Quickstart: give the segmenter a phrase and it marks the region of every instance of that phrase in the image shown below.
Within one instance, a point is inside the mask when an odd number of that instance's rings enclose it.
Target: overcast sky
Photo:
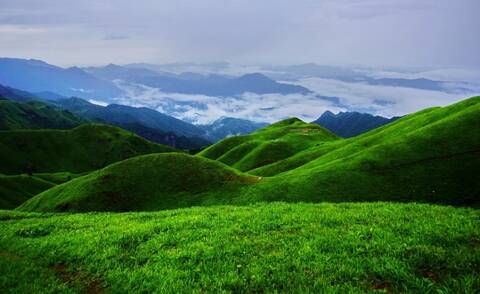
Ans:
[[[228,61],[239,63],[290,63],[313,62],[328,64],[346,64],[480,68],[480,16],[480,0],[250,0],[134,0],[0,0],[0,56],[36,58],[60,65],[94,65],[112,63],[148,62],[152,63]]]

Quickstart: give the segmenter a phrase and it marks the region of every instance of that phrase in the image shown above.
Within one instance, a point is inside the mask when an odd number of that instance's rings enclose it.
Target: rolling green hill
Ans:
[[[0,173],[11,174],[50,172],[65,172],[80,173],[95,170],[117,161],[143,154],[174,151],[175,149],[147,141],[136,135],[113,126],[94,124],[86,124],[71,130],[28,130],[0,131]]]
[[[24,174],[20,175],[0,175],[0,209],[13,209],[23,203],[30,198],[40,193],[57,185],[68,181],[80,175],[64,172],[62,173],[58,173],[48,174],[50,173],[28,175]]]
[[[171,210],[159,212],[64,214],[23,213],[0,210],[0,289],[12,293],[348,293],[382,292],[403,293],[476,293],[480,287],[480,249],[479,210],[422,204],[369,203],[315,204],[295,204],[271,203],[243,207],[233,206],[219,206]]]
[[[40,194],[21,205],[18,209],[28,211],[118,211],[157,210],[199,205],[216,204],[229,201],[230,195],[229,191],[235,191],[240,186],[256,182],[257,178],[252,176],[242,175],[235,170],[215,161],[180,153],[166,153],[141,156],[122,161],[90,174],[73,180],[65,184],[57,186]]]
[[[458,204],[471,204],[480,202],[480,143],[480,97],[474,97],[447,107],[428,109],[402,118],[391,124],[347,140],[339,140],[303,151],[285,160],[251,171],[252,174],[265,176],[277,175],[261,182],[254,194],[265,195],[261,200],[315,201],[382,200],[440,202]]]
[[[322,144],[337,139],[337,137],[325,129],[315,124],[308,124],[296,118],[292,118],[271,125],[255,132],[249,135],[233,137],[228,138],[203,150],[199,155],[208,158],[218,160],[235,168],[241,171],[247,171],[282,160],[310,147]]]
[[[474,97],[447,107],[428,109],[402,118],[391,124],[351,139],[339,139],[322,128],[293,119],[275,124],[251,135],[226,139],[195,156],[171,154],[141,157],[117,163],[102,170],[48,190],[32,198],[18,209],[30,211],[88,211],[153,210],[198,205],[221,204],[246,204],[264,201],[312,202],[331,201],[408,201],[442,203],[461,205],[478,205],[480,192],[480,97]],[[262,163],[261,167],[243,174],[201,156],[218,159],[240,169],[247,170],[247,159],[252,158],[249,167]],[[274,146],[278,143],[288,146],[287,153],[281,148],[272,148],[272,152],[254,152],[258,140],[260,145]],[[240,152],[237,148],[242,146],[248,151]]]
[[[0,100],[0,130],[31,129],[42,129],[46,128],[57,129],[71,129],[87,121],[80,118],[68,111],[60,110],[38,101],[31,101],[23,103],[7,100]]]

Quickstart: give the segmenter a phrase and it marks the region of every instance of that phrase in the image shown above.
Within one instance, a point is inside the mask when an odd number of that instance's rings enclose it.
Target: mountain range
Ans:
[[[205,135],[204,131],[196,126],[148,108],[139,108],[115,104],[111,104],[107,106],[102,106],[94,104],[79,98],[70,98],[51,102],[55,105],[61,108],[66,109],[82,117],[98,122],[106,123],[122,127],[152,141],[182,149],[197,149],[210,144]]]
[[[113,83],[96,78],[77,67],[63,68],[52,65],[39,60],[31,60],[7,58],[0,58],[0,84],[34,93],[39,92],[52,92],[66,97],[75,96],[91,99],[99,98],[106,99],[110,99],[121,95],[121,91]]]
[[[300,86],[280,83],[275,81],[260,73],[255,73],[234,77],[213,74],[205,75],[186,72],[179,74],[151,71],[153,70],[138,68],[129,68],[111,64],[107,66],[94,68],[95,67],[86,68],[85,71],[100,79],[109,80],[107,81],[122,80],[131,83],[145,85],[150,87],[157,88],[166,93],[198,94],[210,96],[236,96],[244,93],[267,94],[275,93],[282,94],[290,94],[297,93],[306,94],[312,92],[308,89]]]
[[[148,108],[136,107],[114,104],[103,106],[91,103],[81,98],[66,98],[52,94],[45,100],[41,94],[34,94],[13,88],[0,85],[0,97],[14,101],[5,101],[1,104],[2,124],[2,129],[17,128],[55,128],[64,129],[73,127],[87,121],[92,121],[106,123],[118,126],[131,131],[149,140],[181,149],[198,149],[217,141],[230,136],[247,134],[267,125],[266,123],[259,123],[237,118],[222,117],[211,124],[196,126]],[[349,137],[354,136],[395,120],[363,113],[351,112],[342,112],[336,115],[328,111],[314,122],[328,129],[341,137]],[[52,95],[55,99],[51,100]]]
[[[114,104],[103,106],[94,104],[80,98],[66,98],[60,97],[55,100],[42,99],[38,96],[28,92],[0,85],[0,129],[39,129],[43,128],[64,129],[69,129],[88,122],[99,122],[118,126],[131,131],[149,140],[181,149],[198,149],[231,135],[245,134],[266,125],[262,123],[257,123],[246,120],[230,118],[223,118],[210,125],[197,126],[148,108],[140,108]]]
[[[461,85],[452,86],[450,81],[434,80],[426,78],[409,78],[387,77],[376,77],[368,74],[368,70],[355,70],[347,67],[323,65],[319,65],[314,63],[306,63],[297,65],[281,66],[265,67],[268,76],[276,79],[291,80],[295,80],[314,77],[324,79],[331,79],[353,83],[365,83],[370,85],[411,88],[434,91],[443,91],[455,93],[457,91],[466,91]]]

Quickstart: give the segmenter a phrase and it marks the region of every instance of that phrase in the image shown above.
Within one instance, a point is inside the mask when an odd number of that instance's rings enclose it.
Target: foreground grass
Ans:
[[[0,211],[0,288],[10,292],[38,293],[43,292],[157,292],[180,293],[203,292],[239,292],[243,293],[266,292],[367,292],[374,291],[456,293],[472,293],[480,290],[480,214],[479,210],[420,204],[389,204],[385,203],[343,204],[290,204],[274,203],[240,207],[226,206],[181,209],[159,212],[127,213],[48,214]]]

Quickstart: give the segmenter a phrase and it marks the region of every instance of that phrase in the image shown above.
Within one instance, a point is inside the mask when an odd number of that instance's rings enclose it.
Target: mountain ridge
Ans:
[[[339,136],[346,138],[353,137],[397,120],[399,117],[388,118],[376,115],[366,113],[354,112],[340,112],[335,114],[330,111],[326,111],[316,120],[312,122],[328,129]]]

